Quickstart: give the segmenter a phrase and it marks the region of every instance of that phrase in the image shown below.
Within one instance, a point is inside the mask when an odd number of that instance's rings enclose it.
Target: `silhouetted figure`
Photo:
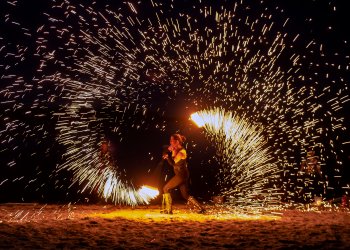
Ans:
[[[164,194],[163,193],[162,211],[160,212],[165,213],[172,214],[172,199],[170,194],[170,190],[179,187],[182,195],[185,200],[187,200],[188,205],[191,205],[198,209],[200,213],[204,212],[204,209],[198,201],[194,197],[189,195],[188,187],[189,177],[189,172],[187,166],[187,153],[183,145],[183,144],[186,139],[183,135],[177,134],[173,134],[170,138],[170,145],[168,149],[171,153],[171,157],[167,154],[163,154],[163,159],[166,159],[170,165],[172,165],[174,170],[175,176],[170,179],[163,188]]]

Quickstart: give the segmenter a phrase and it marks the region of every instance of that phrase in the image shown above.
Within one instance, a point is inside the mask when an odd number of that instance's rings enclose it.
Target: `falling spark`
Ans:
[[[237,197],[241,199],[249,199],[253,197],[261,197],[268,198],[263,194],[271,193],[270,188],[266,188],[270,178],[280,172],[276,164],[277,160],[273,156],[271,152],[271,148],[267,146],[267,141],[263,135],[264,128],[256,125],[251,124],[248,120],[241,118],[232,112],[228,112],[223,109],[215,108],[216,109],[203,110],[196,113],[193,117],[202,124],[210,140],[216,145],[218,153],[223,162],[224,166],[222,170],[224,173],[218,181],[224,190],[220,191],[224,194]]]
[[[59,155],[58,163],[49,177],[57,189],[79,190],[80,193],[97,193],[100,197],[113,202],[133,205],[145,202],[133,185],[126,181],[117,159],[101,156],[100,145],[107,132],[111,132],[121,141],[125,140],[124,127],[147,131],[150,127],[165,131],[169,124],[156,122],[154,113],[163,114],[168,103],[155,104],[154,100],[161,96],[168,100],[183,94],[188,105],[195,105],[199,111],[192,118],[200,127],[204,118],[204,128],[215,143],[224,165],[219,183],[229,189],[222,191],[228,194],[242,194],[254,187],[255,191],[247,195],[262,194],[265,198],[285,195],[287,199],[295,200],[298,195],[305,197],[312,194],[299,194],[298,178],[304,182],[306,176],[298,176],[300,161],[295,159],[295,154],[305,161],[308,148],[318,148],[320,165],[324,166],[329,159],[338,157],[349,140],[345,134],[346,117],[341,112],[348,99],[347,79],[349,60],[345,53],[327,54],[326,45],[309,38],[305,40],[301,32],[288,31],[288,26],[293,23],[293,18],[283,16],[283,11],[267,7],[263,1],[253,5],[243,1],[220,6],[213,4],[207,6],[199,0],[187,11],[179,11],[175,2],[168,3],[160,1],[124,2],[118,9],[109,4],[101,8],[95,3],[76,3],[69,1],[52,1],[41,16],[47,20],[30,30],[12,14],[22,1],[7,1],[9,8],[0,23],[8,29],[26,35],[24,41],[13,41],[0,34],[0,65],[2,84],[0,92],[1,117],[0,132],[1,156],[5,161],[1,168],[15,169],[31,158],[40,163],[30,176],[22,177],[28,169],[16,170],[19,176],[1,176],[0,186],[5,187],[11,183],[24,182],[27,188],[34,186],[43,191],[48,186],[45,157]],[[29,77],[23,73],[22,62],[38,61],[36,69]],[[265,175],[275,175],[277,169],[283,173],[279,180],[272,183],[270,189],[265,189]],[[340,159],[332,170],[337,177],[342,163]],[[222,109],[204,111],[206,107],[226,107]],[[57,153],[54,144],[58,144],[61,151]],[[339,63],[333,63],[333,58],[339,58]],[[257,11],[253,16],[250,9]]]

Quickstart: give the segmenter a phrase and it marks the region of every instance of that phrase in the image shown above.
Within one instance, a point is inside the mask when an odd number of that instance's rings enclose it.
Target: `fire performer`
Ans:
[[[205,210],[201,205],[194,197],[189,195],[188,186],[189,176],[189,172],[187,166],[187,153],[183,145],[186,139],[183,135],[177,134],[173,134],[170,138],[170,145],[168,149],[171,153],[171,157],[167,154],[162,155],[164,160],[165,158],[172,167],[173,165],[175,176],[169,180],[166,184],[163,189],[164,193],[163,195],[162,208],[161,212],[163,213],[172,214],[172,201],[171,194],[168,192],[172,189],[179,187],[183,198],[187,200],[187,204],[192,206],[199,210],[202,214]]]

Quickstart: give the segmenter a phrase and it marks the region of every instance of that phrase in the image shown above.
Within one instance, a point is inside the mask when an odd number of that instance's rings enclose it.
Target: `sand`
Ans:
[[[190,210],[185,205],[175,204],[173,215],[164,215],[159,213],[158,206],[140,206],[135,208],[109,205],[52,205],[30,204],[0,204],[0,248],[31,249],[192,249],[222,249],[226,248],[247,249],[350,249],[350,211],[314,211],[238,208],[229,209],[225,206],[207,205],[207,214],[198,214]]]

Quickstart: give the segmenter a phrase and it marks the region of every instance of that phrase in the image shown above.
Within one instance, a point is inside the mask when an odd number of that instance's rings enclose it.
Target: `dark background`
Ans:
[[[125,120],[117,134],[112,131],[110,125],[102,124],[105,136],[110,142],[110,152],[116,160],[120,168],[126,172],[126,178],[137,185],[142,185],[145,175],[149,170],[154,168],[160,159],[162,146],[168,144],[169,136],[175,132],[181,132],[187,137],[191,177],[191,191],[197,196],[207,199],[218,191],[215,185],[215,177],[217,165],[215,158],[215,148],[205,140],[203,131],[195,126],[189,119],[190,114],[198,109],[191,98],[185,98],[180,92],[176,95],[155,91],[146,117],[134,111],[132,107],[125,113],[125,117],[130,117],[129,121]],[[75,192],[80,187],[67,188],[72,177],[70,173],[61,173],[59,182],[50,175],[55,168],[62,160],[61,156],[64,150],[55,139],[57,135],[55,128],[56,120],[50,114],[59,110],[63,103],[58,102],[52,103],[46,102],[38,109],[38,113],[45,114],[42,118],[27,116],[21,110],[10,112],[11,119],[24,120],[35,133],[35,137],[18,138],[14,132],[12,142],[2,143],[0,154],[1,171],[0,186],[1,192],[0,201],[57,201],[64,202],[74,200],[84,201],[85,196],[97,202],[96,194],[87,194],[82,195]],[[349,41],[348,25],[350,18],[346,6],[346,1],[333,1],[291,0],[289,1],[267,1],[264,6],[268,6],[271,12],[277,5],[285,11],[282,15],[274,15],[275,20],[281,22],[287,17],[291,17],[287,28],[290,33],[300,34],[300,39],[309,40],[314,40],[324,45],[325,56],[324,60],[328,62],[343,65],[350,61],[345,57],[350,55],[349,45],[343,41]],[[39,63],[36,57],[30,55],[35,54],[36,29],[48,20],[42,13],[50,9],[49,1],[39,0],[37,1],[20,1],[15,9],[4,1],[0,2],[0,14],[1,18],[0,35],[3,39],[0,48],[4,43],[9,49],[15,49],[15,44],[26,45],[28,49],[25,53],[25,60],[18,63],[8,74],[21,75],[27,82],[32,80]],[[347,144],[343,146],[343,154],[339,156],[345,164],[341,168],[342,180],[334,185],[342,186],[349,181],[350,172],[349,167],[350,146]],[[189,10],[192,5],[192,1],[179,0],[175,2],[179,12]],[[29,104],[35,99],[37,94],[48,94],[37,89],[26,96],[22,103]],[[209,4],[217,8],[222,4],[226,6],[232,5],[235,1],[219,1],[215,4],[209,1],[203,1],[203,4]],[[97,8],[102,8],[105,2],[117,10],[122,4],[116,1],[99,2]],[[349,103],[346,103],[342,111],[345,118],[345,128],[350,126],[348,117]],[[5,21],[9,12],[12,18],[22,24],[19,28]],[[13,59],[3,56],[0,60],[1,65],[14,64]],[[1,103],[0,109],[2,115],[10,109],[12,104]],[[151,125],[138,129],[132,125],[144,120]],[[1,78],[1,88],[12,85],[11,80]],[[343,69],[342,74],[347,82],[349,78],[349,71]],[[16,157],[16,166],[9,166],[7,162]],[[107,111],[96,104],[97,113]],[[263,8],[253,4],[254,1],[245,1],[247,5]],[[5,130],[6,124],[3,119],[0,130]],[[252,16],[257,15],[258,10],[251,9]],[[21,28],[28,29],[32,36],[25,35],[26,30]],[[344,190],[339,189],[338,193],[332,195],[340,195]],[[43,134],[42,125],[49,134]],[[318,70],[330,71],[322,66]],[[302,49],[296,44],[296,50]],[[337,11],[332,11],[335,6]],[[7,100],[1,95],[2,100]]]

